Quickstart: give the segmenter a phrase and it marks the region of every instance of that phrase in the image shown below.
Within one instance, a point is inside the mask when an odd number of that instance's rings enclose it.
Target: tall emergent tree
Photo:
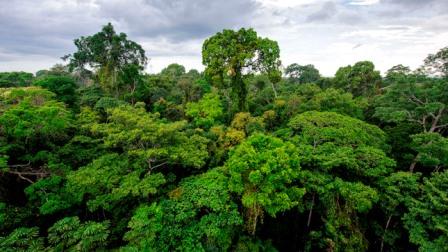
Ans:
[[[91,36],[83,37],[73,40],[77,48],[77,52],[64,56],[63,58],[70,61],[69,66],[70,71],[78,71],[82,72],[87,71],[86,66],[97,70],[97,77],[102,87],[108,92],[117,94],[121,85],[130,83],[120,83],[121,77],[131,68],[135,67],[142,71],[147,62],[147,58],[144,50],[140,45],[133,41],[127,39],[127,35],[124,33],[117,34],[110,22],[101,31]]]
[[[205,72],[215,82],[220,85],[223,85],[225,76],[230,77],[230,85],[233,94],[237,99],[237,110],[242,111],[247,110],[247,101],[246,101],[248,90],[246,80],[248,76],[256,72],[266,73],[269,77],[272,83],[279,82],[281,75],[279,68],[281,62],[279,61],[280,51],[278,43],[267,38],[258,37],[257,33],[252,29],[241,28],[239,31],[229,30],[224,30],[205,40],[202,51],[202,57],[203,63],[206,67]]]

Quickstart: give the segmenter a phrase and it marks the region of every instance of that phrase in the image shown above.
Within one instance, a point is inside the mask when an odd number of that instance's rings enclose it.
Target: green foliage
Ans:
[[[36,72],[35,76],[38,78],[49,76],[69,76],[70,74],[68,70],[68,66],[67,65],[59,64],[60,63],[53,65],[50,69],[46,70],[40,70]]]
[[[119,74],[119,80],[120,88],[126,90],[123,93],[123,98],[133,104],[138,101],[139,95],[137,91],[140,89],[143,84],[143,75],[140,74],[142,67],[136,64],[126,64],[123,68]]]
[[[379,199],[379,195],[375,187],[380,177],[388,175],[396,163],[384,154],[386,135],[377,127],[366,123],[360,120],[332,112],[321,112],[309,111],[301,114],[291,119],[289,125],[292,129],[295,136],[292,140],[301,151],[301,165],[303,170],[300,179],[309,194],[307,198],[312,201],[306,205],[311,217],[314,208],[318,209],[316,214],[320,215],[326,224],[311,231],[308,243],[308,250],[319,249],[330,249],[336,251],[352,251],[360,248],[364,251],[367,247],[367,241],[364,235],[363,228],[359,220],[360,215],[370,210]],[[309,217],[309,223],[313,220]]]
[[[420,133],[422,134],[411,135],[412,141],[411,146],[418,154],[416,161],[420,163],[425,166],[434,167],[437,171],[442,167],[448,166],[448,139],[442,136],[438,133]]]
[[[308,111],[323,111],[336,112],[340,114],[346,115],[360,119],[364,118],[364,110],[367,106],[367,102],[365,98],[359,97],[354,99],[352,94],[338,89],[330,88],[323,90],[314,84],[304,84],[294,88],[293,94],[289,94],[291,92],[287,87],[286,90],[280,90],[286,101],[284,105],[276,107],[276,109],[286,122],[294,115]]]
[[[0,251],[278,251],[446,251],[448,242],[448,122],[447,47],[427,57],[422,67],[414,71],[403,65],[392,66],[383,79],[368,60],[338,69],[335,77],[322,77],[313,65],[289,65],[282,78],[279,46],[274,40],[259,37],[253,29],[224,30],[207,39],[203,44],[202,57],[206,69],[202,73],[176,63],[169,65],[159,73],[143,74],[147,59],[143,48],[107,24],[99,33],[74,40],[77,52],[64,58],[70,63],[38,71],[36,75],[20,72],[0,73]]]
[[[158,101],[153,104],[153,112],[159,113],[161,116],[172,121],[178,121],[184,118],[184,113],[183,108],[182,106],[170,101],[165,100],[164,98],[160,98]]]
[[[185,67],[179,64],[175,63],[168,65],[166,68],[162,69],[161,73],[160,74],[164,76],[166,76],[171,79],[175,79],[180,77],[186,73],[185,68]]]
[[[37,79],[33,81],[33,85],[42,87],[56,94],[55,96],[58,100],[63,102],[70,106],[73,106],[77,100],[77,96],[75,91],[77,87],[76,83],[71,77],[65,76],[54,76],[48,75],[50,76],[45,76]]]
[[[248,93],[246,77],[253,72],[259,72],[266,73],[272,81],[277,82],[280,76],[279,68],[280,64],[279,56],[280,52],[277,42],[264,38],[260,38],[253,29],[245,29],[243,28],[237,31],[229,30],[224,30],[218,33],[204,41],[202,52],[202,62],[206,66],[205,73],[216,82],[219,86],[223,86],[225,77],[230,78],[230,86],[237,102],[236,108],[240,111],[247,111],[247,103],[246,99]]]
[[[418,192],[419,188],[419,181],[420,175],[407,172],[396,172],[385,178],[381,180],[380,184],[382,196],[381,204],[387,213],[395,215],[400,216],[402,212],[399,208],[409,204]]]
[[[296,63],[294,63],[285,68],[285,74],[290,82],[302,84],[307,83],[315,83],[320,79],[320,75],[318,70],[313,66],[315,65],[299,65]]]
[[[409,238],[411,242],[418,245],[420,251],[445,251],[448,243],[448,221],[447,217],[448,213],[448,172],[447,171],[440,173],[434,173],[430,178],[425,178],[421,189],[421,193],[419,197],[412,200],[409,205],[409,213],[405,214],[404,219],[406,228],[409,230]]]
[[[182,181],[179,186],[168,194],[169,198],[165,199],[158,203],[140,206],[129,223],[130,231],[125,234],[125,239],[130,241],[131,246],[139,250],[152,251],[205,251],[228,250],[232,244],[232,240],[243,220],[238,213],[237,206],[233,201],[227,189],[228,180],[221,169],[214,169],[197,176],[190,177]]]
[[[20,72],[0,72],[0,88],[15,87],[25,87],[30,85],[34,77],[32,73]]]
[[[200,127],[209,128],[217,123],[222,118],[223,114],[223,110],[219,95],[214,93],[210,93],[205,95],[202,99],[197,102],[193,103],[187,103],[186,110],[186,115],[192,118],[193,122],[196,127]]]
[[[103,92],[99,86],[93,85],[92,86],[84,87],[77,90],[78,94],[79,92],[80,99],[79,104],[80,102],[80,106],[88,106],[93,107],[100,98],[104,95]]]
[[[405,78],[411,73],[411,72],[410,68],[401,64],[394,66],[387,71],[386,73],[385,80],[383,84],[385,84],[385,86],[390,85],[390,84],[400,80],[400,79]]]
[[[363,118],[363,109],[367,103],[360,99],[354,99],[350,93],[345,93],[339,90],[330,88],[322,91],[313,96],[309,101],[300,106],[300,112],[311,111],[309,110],[323,111],[336,112],[341,114],[350,116],[361,119]]]
[[[381,228],[379,228],[378,234],[381,238],[381,249],[389,247],[390,250],[396,249],[394,246],[397,240],[401,238],[401,234],[405,232],[401,218],[407,211],[407,207],[418,194],[420,185],[419,186],[420,174],[418,174],[407,172],[396,172],[382,179],[379,184],[380,190],[380,201],[379,203],[386,216],[384,222],[380,223]]]
[[[110,97],[101,97],[96,103],[94,107],[96,111],[105,112],[109,109],[110,109],[121,106],[126,104],[126,103],[118,99]]]
[[[59,176],[53,176],[46,178],[42,179],[31,185],[24,190],[27,195],[30,202],[36,202],[39,207],[39,212],[44,215],[52,214],[62,210],[64,210],[72,206],[72,202],[71,195],[66,192],[63,187],[63,178]]]
[[[424,61],[424,68],[429,74],[433,74],[446,78],[448,77],[448,47],[443,47],[445,48],[440,49],[437,53],[428,55],[426,59]]]
[[[407,78],[401,79],[387,88],[385,94],[379,97],[377,101],[377,106],[375,110],[375,116],[386,122],[405,122],[416,124],[420,127],[422,132],[438,132],[446,127],[444,124],[447,119],[447,113],[446,104],[448,103],[447,96],[448,89],[445,82],[438,80],[421,80],[416,77],[410,76]]]
[[[360,120],[332,112],[321,112],[309,111],[301,114],[291,119],[289,125],[293,130],[301,135],[301,140],[311,145],[318,145],[333,144],[339,146],[357,146],[366,145],[382,149],[386,148],[385,144],[386,136],[378,127],[366,123]]]
[[[72,55],[68,55],[63,58],[70,60],[69,66],[69,70],[86,71],[86,65],[98,70],[98,78],[101,85],[107,92],[117,94],[122,85],[129,85],[129,83],[119,83],[119,76],[125,74],[130,65],[135,65],[138,69],[142,69],[145,65],[147,61],[145,52],[141,46],[135,42],[127,39],[127,35],[123,33],[117,34],[110,23],[103,27],[102,31],[91,36],[75,39],[74,43],[77,48],[77,52]]]
[[[242,236],[239,240],[235,247],[235,251],[240,252],[259,252],[263,251],[268,252],[277,252],[278,250],[272,245],[271,241],[264,241],[246,236]]]
[[[86,201],[89,210],[94,211],[101,208],[111,211],[120,206],[121,202],[132,198],[139,199],[145,198],[158,192],[158,188],[166,182],[162,173],[150,173],[151,170],[147,170],[143,167],[139,166],[133,167],[125,156],[120,156],[116,154],[109,154],[100,157],[88,165],[67,175],[67,189],[74,197],[79,202]]]
[[[0,223],[5,223],[7,217],[5,213],[6,207],[7,207],[5,203],[1,202],[0,203]]]
[[[53,100],[54,94],[46,90],[35,87],[30,87],[26,88],[22,88],[0,89],[1,102],[0,107],[0,152],[3,173],[13,175],[31,184],[36,178],[40,178],[49,175],[50,171],[55,171],[62,172],[62,167],[48,166],[44,164],[53,158],[53,151],[58,149],[70,137],[70,133],[73,125],[72,114],[68,111],[63,103]]]
[[[335,87],[340,88],[346,91],[351,92],[355,96],[363,96],[370,97],[377,93],[380,86],[381,80],[380,72],[375,70],[373,62],[367,61],[361,61],[352,66],[351,65],[344,67],[339,68],[335,75],[333,82]]]
[[[66,217],[56,222],[48,231],[48,241],[51,245],[48,251],[91,251],[103,248],[107,245],[107,241],[109,234],[109,228],[110,224],[108,221],[98,222],[89,221],[84,223],[81,223],[78,217]]]
[[[0,251],[10,252],[17,251],[23,252],[28,251],[30,252],[35,251],[44,251],[44,242],[43,238],[39,237],[39,231],[37,227],[29,228],[22,227],[16,229],[12,232],[6,237],[0,237]]]
[[[248,84],[249,92],[248,97],[249,111],[254,114],[258,115],[262,114],[265,110],[272,108],[272,103],[276,98],[284,85],[285,85],[284,80],[277,83],[272,82],[266,74],[256,74],[248,78]]]
[[[436,133],[444,131],[448,125],[448,113],[447,106],[448,102],[447,98],[448,90],[446,83],[440,79],[435,79],[423,78],[413,75],[408,75],[391,84],[386,88],[386,92],[376,100],[376,106],[374,116],[385,122],[392,124],[398,124],[398,127],[402,127],[402,124],[407,124],[417,129],[415,131],[408,133],[409,135],[417,133]],[[417,153],[406,153],[406,155],[410,155],[414,157],[408,170],[413,171],[418,163],[426,165],[420,162],[423,154],[428,157],[425,153],[425,148],[431,148],[431,141],[426,141],[425,147],[416,147],[415,143],[419,144],[423,144],[423,138],[433,137],[438,135],[430,134],[426,134],[415,136],[414,144],[409,147],[419,152]],[[437,152],[443,151],[443,146]]]
[[[208,140],[193,132],[186,132],[187,121],[180,121],[168,123],[163,120],[159,119],[158,114],[147,113],[143,108],[127,106],[123,106],[108,110],[107,123],[101,123],[92,125],[91,129],[92,133],[101,136],[106,147],[111,148],[120,148],[127,153],[132,158],[136,158],[141,165],[147,167],[151,171],[154,166],[159,166],[163,163],[172,164],[177,164],[199,168],[205,164],[205,159],[209,156],[206,147]]]
[[[235,115],[230,126],[234,129],[240,131],[244,133],[244,135],[249,135],[255,132],[263,132],[265,128],[265,125],[262,118],[258,117],[252,117],[250,113],[246,112],[241,112],[236,114]]]
[[[26,138],[29,143],[29,139],[42,140],[50,140],[65,137],[67,128],[71,126],[71,118],[70,113],[66,110],[64,105],[51,99],[55,94],[41,89],[32,87],[23,89],[9,89],[1,90],[0,94],[6,103],[2,108],[2,113],[0,116],[0,123],[4,136],[9,137],[13,139],[25,141]]]
[[[263,213],[266,212],[270,215],[275,217],[277,213],[290,209],[298,205],[305,192],[303,188],[298,187],[293,184],[295,180],[299,177],[300,165],[300,152],[290,143],[286,143],[277,138],[256,134],[246,140],[230,152],[229,159],[226,163],[230,177],[229,185],[229,189],[242,197],[241,200],[243,205],[246,209],[246,226],[249,232],[255,234],[257,222],[262,221]]]
[[[125,154],[108,154],[98,158],[88,165],[68,175],[68,189],[75,194],[79,202],[86,200],[89,208],[93,211],[101,207],[108,210],[112,210],[119,205],[121,201],[128,200],[132,197],[138,199],[142,199],[158,192],[158,187],[166,182],[164,175],[155,171],[171,165],[179,165],[187,167],[199,167],[203,166],[208,155],[207,148],[207,140],[199,135],[185,132],[186,122],[182,121],[171,123],[167,123],[159,119],[157,114],[149,114],[142,108],[123,106],[108,110],[107,123],[95,123],[90,126],[91,133],[102,139],[104,146],[112,151],[122,150]]]
[[[364,229],[359,220],[360,215],[370,210],[374,203],[378,201],[378,195],[376,190],[359,182],[349,182],[336,178],[332,181],[328,178],[318,182],[319,187],[318,191],[314,192],[318,199],[315,206],[318,214],[322,216],[323,226],[311,231],[309,235],[309,241],[307,241],[307,251],[319,250],[328,249],[335,251],[349,251],[366,250],[368,245],[363,230]],[[323,212],[318,211],[323,208]],[[317,175],[315,179],[320,178]]]
[[[124,98],[132,104],[139,102],[144,102],[147,109],[151,109],[155,112],[159,112],[162,116],[174,120],[178,120],[184,117],[183,112],[187,103],[199,101],[203,93],[207,93],[211,91],[210,86],[205,78],[195,70],[191,70],[185,73],[185,69],[182,65],[176,64],[170,64],[158,74],[142,75],[137,79],[129,82],[134,84],[129,88],[129,94],[124,94]],[[129,75],[135,77],[137,73]]]
[[[335,179],[334,186],[338,191],[338,192],[342,198],[344,198],[346,202],[346,206],[350,207],[360,213],[364,213],[371,209],[373,205],[379,198],[377,194],[376,190],[359,182],[354,183],[350,182],[345,182],[339,179]]]
[[[7,234],[12,231],[17,227],[29,222],[30,219],[33,219],[33,214],[32,209],[28,208],[15,206],[4,202],[0,202],[0,236]]]

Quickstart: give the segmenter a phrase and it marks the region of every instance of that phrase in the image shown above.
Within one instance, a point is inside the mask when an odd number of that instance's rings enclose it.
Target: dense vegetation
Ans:
[[[276,42],[259,36],[253,29],[225,30],[205,40],[202,53],[205,71],[201,73],[178,64],[171,64],[157,74],[145,74],[143,70],[148,60],[142,47],[122,33],[117,34],[109,23],[97,34],[74,40],[78,51],[64,57],[67,63],[34,74],[20,72],[0,73],[0,251],[91,251],[96,250],[143,251],[448,251],[448,47],[427,57],[420,68],[414,71],[402,65],[394,66],[382,77],[369,60],[342,67],[330,78],[322,77],[313,65],[292,64],[281,71],[280,50]]]

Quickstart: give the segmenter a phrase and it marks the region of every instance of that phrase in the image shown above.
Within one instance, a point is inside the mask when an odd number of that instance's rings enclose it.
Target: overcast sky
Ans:
[[[60,57],[74,51],[73,39],[83,35],[90,35],[99,31],[104,24],[111,22],[119,32],[126,32],[129,38],[141,44],[150,59],[147,72],[157,72],[170,63],[179,63],[185,65],[187,69],[194,68],[202,70],[201,57],[201,47],[204,39],[225,28],[253,27],[262,36],[278,41],[281,49],[282,63],[286,66],[291,63],[314,64],[325,76],[332,76],[339,67],[351,64],[361,60],[371,60],[382,72],[399,63],[415,68],[419,66],[426,55],[448,45],[448,0],[331,0],[327,1],[311,0],[0,0],[0,71],[24,71],[35,72],[61,62]]]

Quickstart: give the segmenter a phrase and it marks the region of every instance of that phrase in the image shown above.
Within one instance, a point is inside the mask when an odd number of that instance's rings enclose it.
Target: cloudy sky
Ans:
[[[118,31],[127,33],[130,39],[140,43],[145,49],[150,61],[147,68],[147,72],[157,72],[170,63],[177,62],[189,68],[203,69],[201,62],[201,46],[204,39],[225,28],[253,27],[263,37],[268,37],[279,42],[282,60],[285,66],[291,63],[314,64],[325,76],[332,76],[340,66],[352,64],[361,60],[371,60],[383,72],[394,65],[401,63],[415,68],[419,66],[426,55],[448,45],[448,0],[260,0],[45,0],[0,0],[0,71],[26,71],[35,72],[61,62],[60,57],[74,51],[73,39],[83,35],[91,35],[100,30],[102,25],[111,22]]]

